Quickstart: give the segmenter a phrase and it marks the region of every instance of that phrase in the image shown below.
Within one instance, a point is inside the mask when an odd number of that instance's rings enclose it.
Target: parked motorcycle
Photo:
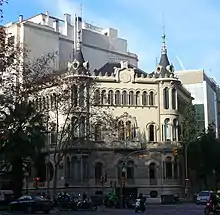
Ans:
[[[77,204],[77,210],[83,210],[96,211],[97,210],[97,206],[92,204],[90,201],[86,200],[82,201],[79,201]]]
[[[142,199],[136,199],[135,207],[135,211],[136,213],[140,212],[144,213],[146,209],[145,205],[145,201],[144,203]]]
[[[214,214],[215,215],[219,215],[220,213],[220,208],[218,204],[218,206],[214,206],[212,201],[208,201],[206,204],[204,211],[204,214],[207,215]]]

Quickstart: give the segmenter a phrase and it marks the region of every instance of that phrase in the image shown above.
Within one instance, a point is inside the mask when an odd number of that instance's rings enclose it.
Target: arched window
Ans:
[[[43,97],[42,102],[42,107],[45,111],[46,107],[46,99],[47,98]]]
[[[102,90],[101,95],[101,104],[104,105],[106,104],[106,98],[107,100],[106,95],[106,90]]]
[[[132,122],[128,121],[126,123],[126,138],[127,140],[131,140],[132,136],[132,130],[131,123]]]
[[[155,128],[153,124],[152,123],[149,127],[149,141],[155,141],[154,134],[155,132]]]
[[[140,91],[136,92],[136,105],[141,105],[140,99],[141,100],[140,92],[138,92]]]
[[[103,164],[100,162],[96,162],[95,165],[95,180],[97,181],[101,180],[101,178],[103,175]]]
[[[152,90],[149,94],[149,105],[152,106],[154,105],[154,94]]]
[[[167,157],[165,160],[166,175],[167,180],[168,179],[171,179],[173,177],[172,164],[172,158],[171,157]]]
[[[156,164],[155,163],[151,163],[149,166],[149,178],[152,179],[156,179]]]
[[[120,95],[120,91],[118,89],[115,93],[115,105],[120,105],[121,103]]]
[[[89,161],[88,156],[84,155],[86,156],[83,156],[81,157],[82,161],[81,160],[82,166],[82,172],[83,170],[82,175],[82,179],[84,179],[84,180],[89,178]]]
[[[181,134],[182,130],[181,132],[181,127],[182,126],[178,125],[178,141],[182,140],[181,139]]]
[[[132,127],[132,138],[133,140],[136,136],[136,128],[134,124]]]
[[[80,181],[81,166],[80,162],[81,164],[80,160],[76,157],[73,157],[71,161],[71,170],[72,168],[71,174],[71,178],[75,181]]]
[[[129,180],[130,179],[134,179],[134,162],[131,160],[127,162],[127,167],[126,165],[127,169],[126,167],[127,171],[126,172],[127,174],[127,179]]]
[[[124,91],[122,93],[122,105],[127,105],[127,93],[128,92]]]
[[[177,97],[176,93],[176,89],[174,87],[172,90],[172,109],[174,109],[175,111],[176,107],[176,97]]]
[[[142,105],[147,105],[147,92],[145,90],[142,94]]]
[[[113,95],[113,91],[111,89],[108,93],[108,103],[109,105],[113,105],[114,103]]]
[[[77,105],[78,95],[77,86],[75,85],[73,85],[71,91],[71,103],[73,107],[76,107]]]
[[[118,174],[118,179],[121,179],[122,175],[122,163],[124,163],[120,160],[118,163],[117,168],[118,171],[117,176]],[[120,182],[121,184],[121,181]]]
[[[79,125],[78,127],[79,123],[79,119],[76,117],[72,117],[71,128],[73,136],[74,137],[79,137]]]
[[[95,138],[96,141],[100,141],[101,139],[101,125],[100,124],[96,124],[95,126],[95,130],[94,134]]]
[[[134,105],[134,93],[135,92],[131,91],[129,93],[129,105]]]
[[[70,178],[70,174],[71,164],[69,157],[67,155],[66,159],[65,170],[65,178],[69,179]]]
[[[85,137],[86,134],[84,133],[86,132],[85,129],[85,117],[81,116],[83,117],[80,117],[79,122],[79,126],[78,124],[79,129],[79,133],[80,137]]]
[[[100,96],[100,91],[101,90],[97,89],[94,94],[94,103],[95,105],[99,105],[100,103],[100,99],[101,101]]]
[[[169,109],[169,90],[167,86],[163,91],[163,97],[164,109]]]
[[[79,90],[79,105],[80,107],[84,107],[85,95],[85,87],[82,85],[80,85]]]
[[[119,121],[118,126],[118,136],[119,140],[124,141],[125,139],[125,131],[124,122],[123,121]]]
[[[173,122],[173,141],[178,141],[178,123],[177,119],[174,119]]]
[[[165,119],[164,124],[164,140],[166,141],[170,141],[171,139],[171,130],[170,119],[166,118],[168,119]]]
[[[177,159],[175,159],[174,164],[174,179],[178,179],[178,163]]]

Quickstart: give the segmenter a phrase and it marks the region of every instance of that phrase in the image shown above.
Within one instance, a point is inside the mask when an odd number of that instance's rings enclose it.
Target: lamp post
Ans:
[[[121,178],[120,193],[120,207],[123,208],[124,204],[124,197],[123,199],[125,192],[125,183],[124,186],[122,180],[124,176],[124,180],[125,179],[126,173],[126,161],[131,155],[144,152],[147,152],[147,149],[139,149],[141,150],[137,150],[130,153],[123,159],[122,163],[121,174]]]
[[[185,194],[187,198],[188,195],[189,179],[188,176],[188,146],[193,142],[195,141],[191,141],[185,144],[184,152],[184,155],[185,159],[184,157],[185,163]],[[199,140],[202,138],[199,136],[195,138],[195,140]]]
[[[27,172],[24,173],[25,179],[25,191],[27,195],[28,193],[28,179],[29,173]]]

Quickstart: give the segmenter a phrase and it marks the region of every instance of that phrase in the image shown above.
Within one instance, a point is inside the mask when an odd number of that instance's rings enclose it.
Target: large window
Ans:
[[[101,95],[101,104],[104,105],[106,104],[107,97],[106,92],[106,90],[102,90]]]
[[[128,92],[124,91],[122,93],[122,105],[127,105],[127,93]]]
[[[141,105],[141,95],[139,91],[137,92],[136,93],[136,105]]]
[[[114,104],[113,100],[114,102],[113,92],[111,89],[108,93],[108,103],[109,105],[113,105]]]
[[[152,90],[149,94],[149,105],[152,106],[154,105],[154,94]]]
[[[169,109],[169,90],[167,86],[163,91],[163,97],[164,109]]]
[[[165,161],[166,174],[166,178],[169,179],[171,179],[173,177],[172,162],[172,158],[171,157],[167,157]]]
[[[96,162],[95,165],[95,179],[96,181],[99,180],[97,181],[101,180],[101,178],[103,175],[103,164],[100,162]]]
[[[134,105],[134,93],[135,92],[131,91],[129,93],[129,105]]]
[[[155,132],[155,128],[153,124],[152,123],[149,127],[149,141],[155,141],[155,136],[154,138]]]
[[[170,141],[171,139],[171,131],[170,118],[169,120],[168,118],[164,120],[164,140],[166,141]]]
[[[142,105],[147,105],[147,96],[148,96],[146,91],[145,90],[142,94]]]
[[[178,135],[179,137],[178,132],[178,128],[179,128],[178,124],[178,120],[176,119],[174,119],[173,122],[173,141],[178,141]]]
[[[101,139],[101,125],[100,124],[96,124],[95,126],[95,130],[94,134],[95,138],[96,141],[100,141]]]
[[[120,95],[120,91],[118,89],[115,93],[115,105],[120,105],[121,103]]]
[[[177,92],[175,88],[173,88],[172,91],[172,109],[176,110],[174,109],[176,109],[176,105],[177,101],[176,100],[177,96]]]

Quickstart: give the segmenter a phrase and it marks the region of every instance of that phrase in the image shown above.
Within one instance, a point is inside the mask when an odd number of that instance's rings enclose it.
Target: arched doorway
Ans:
[[[157,183],[156,169],[156,165],[153,161],[151,164],[150,162],[149,169],[149,173],[150,185],[156,185]]]

